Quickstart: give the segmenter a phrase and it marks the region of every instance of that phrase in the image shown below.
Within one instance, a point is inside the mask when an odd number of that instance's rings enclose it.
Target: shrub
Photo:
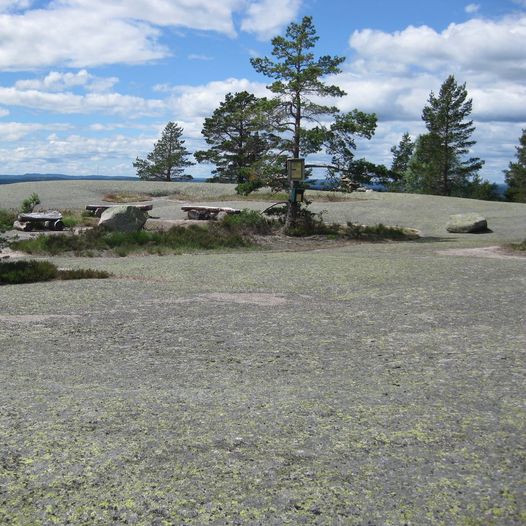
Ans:
[[[0,232],[4,232],[8,230],[12,229],[14,221],[16,220],[16,212],[11,210],[0,209]]]
[[[522,251],[526,251],[526,240],[523,241],[519,243],[514,243],[510,244],[510,246],[513,250]]]
[[[80,279],[98,279],[107,278],[111,275],[107,272],[88,269],[64,270],[59,270],[55,265],[47,261],[27,260],[18,260],[20,261],[0,262],[0,284],[20,284],[54,280],[55,279],[65,280]]]
[[[159,232],[141,231],[128,233],[122,232],[109,232],[99,228],[88,230],[77,235],[57,235],[53,236],[41,235],[33,239],[22,240],[11,243],[12,248],[32,254],[47,254],[54,255],[66,252],[72,252],[76,255],[83,256],[93,255],[94,252],[108,252],[121,256],[139,252],[156,253],[178,252],[184,250],[196,250],[244,247],[253,244],[240,231],[226,229],[219,224],[211,224],[207,227],[198,225],[192,225],[188,227],[176,226],[165,232]]]
[[[108,278],[112,275],[106,271],[102,271],[90,269],[66,269],[58,271],[58,279],[63,280],[88,279],[103,279]]]
[[[372,226],[364,225],[348,222],[345,234],[347,238],[356,239],[362,239],[371,241],[392,240],[407,240],[415,237],[416,235],[412,235],[405,229],[401,227],[386,226],[380,223]]]
[[[49,262],[43,261],[30,260],[26,261],[0,262],[0,284],[18,284],[52,280],[57,278],[58,274],[58,270],[56,266]]]
[[[23,213],[31,213],[36,205],[40,204],[41,202],[39,197],[37,193],[32,193],[29,197],[24,200],[21,205],[20,210]]]
[[[235,231],[250,234],[269,234],[273,231],[274,222],[265,218],[261,213],[253,210],[244,209],[240,214],[229,214],[224,217],[222,221],[222,226],[231,231]]]

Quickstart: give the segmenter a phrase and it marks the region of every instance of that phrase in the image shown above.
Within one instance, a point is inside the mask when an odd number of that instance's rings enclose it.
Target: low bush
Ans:
[[[4,232],[13,228],[13,224],[17,216],[16,212],[12,210],[0,209],[0,232]]]
[[[146,253],[159,254],[186,251],[244,247],[249,246],[253,243],[239,231],[222,227],[221,224],[212,224],[208,226],[192,225],[188,227],[176,226],[167,231],[142,231],[128,233],[124,232],[109,232],[103,229],[97,228],[83,232],[78,235],[57,235],[53,236],[41,235],[33,239],[16,241],[11,244],[12,248],[31,254],[45,254],[54,255],[69,252],[79,256],[91,256],[95,253],[107,253],[120,256],[125,256],[131,253]]]
[[[39,196],[35,193],[32,193],[29,197],[24,200],[23,201],[21,205],[20,210],[22,213],[29,213],[33,212],[34,207],[39,204],[41,203]]]
[[[221,222],[221,226],[232,232],[238,232],[244,234],[257,234],[264,235],[272,233],[276,226],[276,222],[266,218],[259,212],[252,210],[245,209],[238,214],[229,214],[225,216]]]
[[[29,283],[56,279],[58,275],[58,270],[56,266],[49,262],[43,261],[30,260],[26,261],[0,262],[0,284],[12,284]]]
[[[0,284],[17,284],[30,283],[54,280],[58,279],[62,280],[81,279],[98,279],[107,278],[111,275],[104,271],[100,271],[89,269],[65,270],[60,270],[53,264],[47,261],[27,260],[0,262]]]
[[[526,251],[526,240],[523,241],[519,243],[513,243],[509,245],[513,250],[520,251]]]
[[[380,224],[369,226],[348,222],[345,231],[345,236],[352,239],[361,239],[370,241],[393,240],[400,240],[398,241],[412,239],[418,236],[412,235],[408,230],[401,227],[393,226],[386,226],[380,223]]]

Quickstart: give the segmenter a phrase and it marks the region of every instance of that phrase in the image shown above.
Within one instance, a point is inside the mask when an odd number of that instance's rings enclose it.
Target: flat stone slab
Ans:
[[[101,204],[94,204],[90,205],[86,205],[85,209],[90,212],[97,217],[101,217],[102,214],[105,210],[123,205],[113,204],[115,205]],[[149,211],[153,209],[153,204],[123,204],[126,206],[132,206],[139,209],[143,211]]]
[[[200,206],[186,205],[181,207],[182,210],[187,212],[189,219],[198,220],[205,220],[209,219],[214,218],[220,213],[231,214],[237,214],[241,212],[241,210],[229,207],[222,207]]]
[[[62,214],[58,211],[49,211],[47,212],[38,212],[22,213],[18,214],[17,219],[12,226],[17,230],[24,231],[30,231],[34,229],[41,230],[63,230],[64,226],[62,219]]]

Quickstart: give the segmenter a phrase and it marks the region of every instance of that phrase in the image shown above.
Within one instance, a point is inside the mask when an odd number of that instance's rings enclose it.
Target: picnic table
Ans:
[[[241,212],[241,210],[228,207],[220,207],[200,206],[186,205],[181,207],[182,210],[187,212],[188,216],[188,219],[207,220],[211,219],[215,219],[219,213],[233,214],[237,214]]]
[[[18,214],[17,219],[13,225],[15,229],[24,231],[39,230],[55,230],[60,231],[64,229],[64,224],[62,221],[62,214],[58,211],[49,211],[45,212],[38,212],[22,213]]]
[[[94,205],[88,205],[84,208],[90,212],[97,217],[101,217],[102,213],[109,208],[113,208],[117,206],[123,206],[121,205],[96,204]],[[132,205],[126,205],[128,206],[132,206],[141,210],[145,211],[149,211],[153,209],[153,204],[134,204]]]

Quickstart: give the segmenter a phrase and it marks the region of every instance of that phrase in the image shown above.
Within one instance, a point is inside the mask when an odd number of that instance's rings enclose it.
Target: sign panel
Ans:
[[[287,161],[287,169],[289,181],[303,181],[305,178],[305,159],[301,158],[288,158]]]

